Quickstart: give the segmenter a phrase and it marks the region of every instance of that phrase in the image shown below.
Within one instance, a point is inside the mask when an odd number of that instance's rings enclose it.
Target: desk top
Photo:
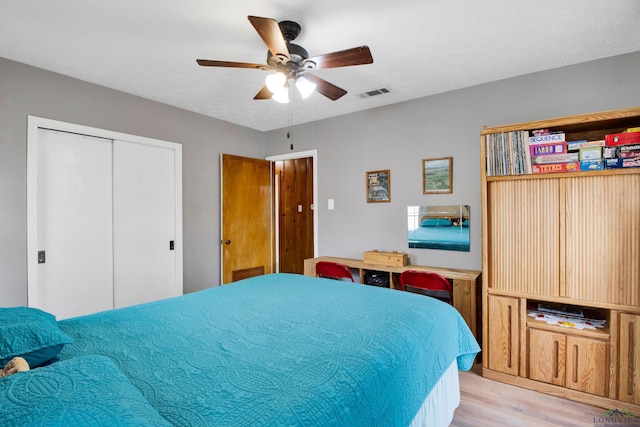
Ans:
[[[391,272],[394,273],[400,273],[406,270],[416,270],[431,271],[440,274],[446,278],[462,280],[468,280],[475,281],[480,275],[482,271],[469,270],[453,269],[438,267],[415,265],[408,265],[400,267],[387,266],[365,263],[360,259],[355,259],[323,256],[321,257],[307,259],[304,261],[314,263],[320,261],[328,261],[341,263],[351,268]]]

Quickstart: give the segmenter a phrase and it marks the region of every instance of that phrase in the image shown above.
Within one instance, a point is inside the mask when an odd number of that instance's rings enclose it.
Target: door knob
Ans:
[[[229,240],[225,240],[224,243],[228,245],[232,242]]]

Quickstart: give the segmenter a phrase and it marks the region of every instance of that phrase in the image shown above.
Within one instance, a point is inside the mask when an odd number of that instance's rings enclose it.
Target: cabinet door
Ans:
[[[619,400],[636,404],[640,404],[640,315],[620,313],[620,326],[619,330],[620,344],[619,349],[620,353],[619,360],[620,364],[618,372],[620,373],[619,384]]]
[[[528,378],[535,380],[557,385],[565,386],[565,360],[566,338],[564,334],[535,329],[528,329]]]
[[[558,296],[560,275],[560,244],[559,185],[557,179],[497,181],[489,183],[487,194],[487,227],[488,261],[487,270],[488,286],[493,289],[514,292],[550,296]]]
[[[602,396],[606,396],[608,388],[608,372],[609,368],[608,357],[608,342],[583,337],[571,336],[567,336],[566,363],[567,374],[566,387],[572,389]]]
[[[518,300],[515,298],[489,295],[488,298],[488,349],[485,350],[488,355],[488,368],[494,370],[514,375],[518,375],[519,367],[519,332],[518,309]]]
[[[640,280],[640,246],[637,241],[640,234],[640,200],[637,196],[640,192],[640,174],[574,177],[566,179],[566,296],[575,299],[640,306],[640,288],[637,284]]]

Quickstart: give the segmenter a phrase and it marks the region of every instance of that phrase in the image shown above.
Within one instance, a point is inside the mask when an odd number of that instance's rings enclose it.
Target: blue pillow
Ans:
[[[22,356],[32,368],[39,366],[57,356],[65,344],[73,343],[72,339],[61,331],[58,327],[55,317],[51,314],[38,309],[26,307],[12,307],[8,308],[0,308],[0,367],[5,366],[13,357]]]
[[[420,224],[421,227],[448,227],[452,226],[452,224],[450,220],[442,218],[430,218],[428,219],[424,219]]]
[[[0,379],[0,426],[84,426],[88,427],[123,426],[171,426],[168,422],[153,408],[142,394],[117,367],[112,360],[105,356],[92,355],[76,357],[53,363],[47,366],[19,373]]]

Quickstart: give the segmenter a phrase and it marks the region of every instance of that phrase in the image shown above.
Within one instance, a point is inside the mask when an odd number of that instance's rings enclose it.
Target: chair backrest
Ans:
[[[452,304],[452,289],[450,281],[439,274],[433,272],[413,270],[404,270],[400,276],[400,285],[402,290],[431,296]]]
[[[320,261],[316,263],[316,276],[319,277],[328,278],[337,280],[346,279],[354,282],[353,276],[347,266],[336,262]]]

